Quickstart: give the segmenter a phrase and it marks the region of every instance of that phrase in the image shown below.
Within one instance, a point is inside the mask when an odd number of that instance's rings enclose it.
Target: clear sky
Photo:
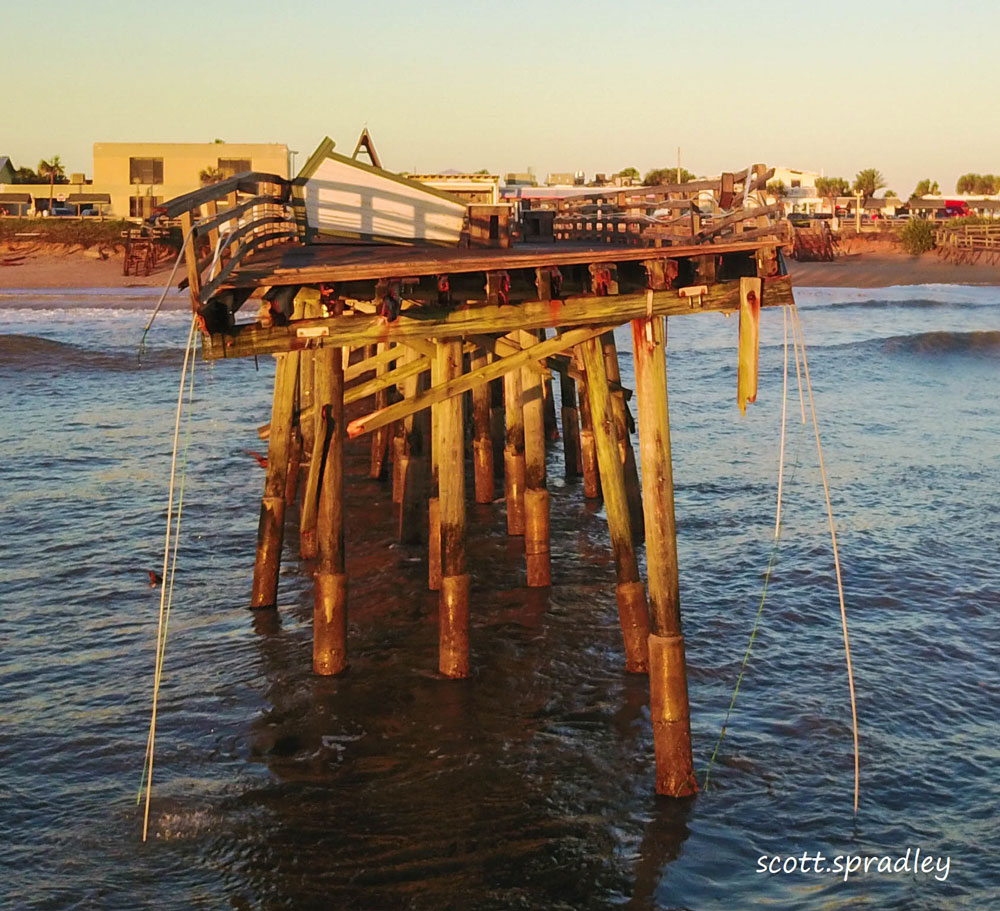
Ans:
[[[840,3],[707,0],[701,2],[548,0],[502,2],[363,0],[299,3],[199,0],[51,0],[43,5],[10,0],[0,8],[0,154],[33,168],[41,158],[59,154],[69,170],[91,173],[94,141],[208,141],[281,142],[298,151],[299,166],[326,134],[349,152],[366,122],[386,166],[396,170],[474,169],[596,172],[674,165],[679,145],[684,166],[701,175],[735,169],[759,161],[852,178],[863,167],[877,167],[899,194],[908,194],[920,177],[936,178],[949,193],[962,172],[1000,173],[1000,47],[1000,2],[925,0],[844,0]]]

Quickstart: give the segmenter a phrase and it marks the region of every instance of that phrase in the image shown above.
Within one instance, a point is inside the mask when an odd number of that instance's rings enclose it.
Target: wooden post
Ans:
[[[641,490],[639,482],[637,464],[630,438],[624,393],[618,388],[612,394],[612,413],[615,421],[617,437],[624,473],[626,493],[634,540],[641,542],[644,530]],[[614,336],[613,332],[607,332],[602,339],[607,379],[620,385],[620,372]]]
[[[616,590],[620,622],[624,639],[627,671],[640,674],[649,670],[648,638],[649,622],[644,588],[639,576],[627,499],[624,473],[617,436],[617,424],[613,412],[612,396],[609,388],[601,339],[593,339],[579,346],[586,370],[588,395],[592,412],[595,441],[610,537],[615,560],[618,582]]]
[[[277,361],[271,417],[265,487],[261,505],[251,603],[252,609],[277,607],[277,586],[283,540],[285,498],[290,438],[292,430],[294,394],[298,361],[287,353],[275,356]]]
[[[580,369],[584,378],[579,381],[580,385],[579,407],[581,424],[580,437],[581,465],[584,481],[584,496],[588,499],[599,499],[601,495],[600,480],[594,431],[588,391],[589,383],[586,379],[586,372],[581,353],[577,348],[574,353],[574,362]]]
[[[558,427],[556,419],[552,374],[547,372],[542,382],[543,399],[544,433],[546,441],[558,439]],[[537,339],[531,339],[544,342],[546,338],[546,330],[543,328],[536,331]],[[523,346],[528,343],[526,337],[523,341]]]
[[[474,436],[473,444],[474,454],[475,502],[482,504],[492,503],[494,492],[493,442],[491,432],[491,390],[490,383],[486,382],[472,389]],[[473,354],[471,366],[473,370],[486,366],[488,359],[487,353],[480,348]]]
[[[302,436],[299,417],[301,410],[299,392],[299,383],[296,381],[293,393],[293,414],[289,445],[288,466],[286,475],[285,496],[286,507],[295,504],[298,490],[300,468],[302,457]],[[289,352],[288,357],[293,358],[298,362],[295,375],[300,376],[300,352]]]
[[[679,586],[665,350],[665,319],[643,318],[632,322],[644,505],[651,633],[649,640],[650,702],[656,761],[656,791],[676,798],[697,792],[692,760],[686,671],[679,601]]]
[[[303,457],[308,463],[305,486],[301,495],[299,520],[300,538],[300,554],[303,559],[313,559],[317,555],[316,528],[321,465],[325,439],[321,416],[315,402],[314,367],[316,352],[304,349],[300,354],[300,421]],[[319,302],[309,302],[304,307],[304,316],[310,318],[319,315],[320,307]]]
[[[335,675],[347,667],[346,628],[347,577],[345,573],[343,517],[343,362],[340,348],[322,348],[315,353],[315,384],[316,402],[321,415],[323,431],[317,438],[317,449],[325,445],[325,456],[320,490],[317,526],[317,559],[315,576],[313,669],[319,675]]]
[[[371,458],[369,476],[374,479],[382,479],[385,472],[390,427],[379,427],[372,433],[371,446]],[[388,406],[388,389],[381,389],[375,392],[375,411]],[[375,369],[376,379],[385,373],[387,368],[385,363],[379,362]],[[380,342],[377,346],[377,355],[382,355],[389,347],[388,343]]]
[[[423,515],[427,498],[427,473],[426,451],[429,442],[425,438],[426,412],[420,412],[406,417],[402,422],[404,433],[404,447],[400,455],[399,469],[402,487],[399,515],[398,536],[400,543],[420,543],[423,537],[422,530]],[[406,398],[414,398],[421,390],[421,377],[414,375],[405,380],[404,389]],[[409,362],[422,358],[415,352],[408,352],[406,357]]]
[[[527,570],[527,583],[529,587],[545,587],[551,585],[549,543],[549,494],[546,488],[546,438],[544,388],[541,374],[528,365],[521,368],[525,471],[524,506],[525,549]],[[521,333],[522,348],[529,348],[538,341],[534,334],[526,331]]]
[[[431,406],[431,466],[429,486],[430,490],[428,502],[428,590],[433,591],[441,591],[442,554],[441,518],[439,492],[441,445],[442,402]],[[431,361],[431,387],[436,387],[445,381],[442,376],[443,361],[436,348],[435,354]]]
[[[441,544],[441,583],[439,605],[439,670],[445,676],[455,678],[467,677],[469,673],[469,576],[466,571],[464,448],[463,405],[461,396],[452,396],[439,405],[438,447]],[[441,381],[447,381],[461,374],[463,365],[462,340],[451,340],[438,345],[438,361]]]
[[[566,372],[561,372],[560,377],[561,401],[561,417],[564,452],[565,475],[567,479],[580,477],[582,460],[580,430],[576,391],[576,381]]]
[[[513,370],[503,376],[504,389],[506,432],[506,444],[504,454],[504,472],[508,535],[523,535],[525,531],[524,491],[525,483],[525,441],[521,377],[521,370]]]
[[[504,392],[502,377],[489,382],[491,401],[491,432],[493,447],[493,454],[494,476],[498,477],[503,474],[505,439]]]

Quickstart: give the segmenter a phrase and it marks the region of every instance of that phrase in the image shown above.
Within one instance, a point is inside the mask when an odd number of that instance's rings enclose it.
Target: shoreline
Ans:
[[[831,262],[799,262],[786,260],[794,287],[841,287],[872,288],[918,284],[1000,285],[1000,265],[965,264],[957,265],[940,260],[932,253],[914,256],[895,251],[878,250],[848,253]],[[61,252],[7,249],[0,251],[0,292],[85,289],[162,289],[170,273],[172,262],[163,263],[148,276],[123,276],[121,255],[110,254],[105,257],[96,251],[76,250]]]

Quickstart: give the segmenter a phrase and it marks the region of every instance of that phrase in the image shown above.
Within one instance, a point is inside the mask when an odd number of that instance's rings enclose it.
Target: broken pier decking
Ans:
[[[711,231],[678,237],[657,232],[654,246],[564,243],[481,249],[361,244],[303,244],[290,226],[289,187],[270,175],[245,175],[167,203],[162,213],[181,217],[192,306],[201,323],[203,356],[210,360],[273,353],[278,358],[252,598],[254,608],[275,608],[286,506],[298,499],[302,557],[315,560],[314,670],[333,675],[347,667],[348,581],[344,564],[343,449],[346,440],[371,433],[371,477],[391,477],[400,540],[416,543],[427,526],[428,588],[439,591],[439,671],[456,679],[469,675],[470,571],[465,558],[466,459],[472,460],[476,502],[492,502],[495,470],[502,473],[509,535],[523,536],[528,586],[550,585],[549,512],[545,451],[556,425],[550,370],[559,372],[567,475],[583,475],[585,496],[603,496],[617,576],[616,592],[628,672],[649,673],[659,793],[681,796],[695,792],[680,614],[667,391],[665,317],[702,312],[739,312],[755,340],[758,307],[791,304],[790,280],[783,273],[779,234],[760,205],[721,214]],[[613,330],[631,323],[636,384],[635,396],[620,381]],[[649,591],[639,575],[635,546],[646,539]],[[236,314],[251,298],[260,308],[257,321],[237,323]],[[642,487],[631,437],[637,433],[628,404],[637,409]],[[729,203],[739,189],[731,174],[719,187]],[[767,175],[759,166],[740,176],[757,186]],[[344,404],[352,405],[352,420],[345,425]]]

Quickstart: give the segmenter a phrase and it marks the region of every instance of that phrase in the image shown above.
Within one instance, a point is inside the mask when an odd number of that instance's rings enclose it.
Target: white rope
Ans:
[[[177,402],[169,487],[164,550],[161,584],[161,594],[157,633],[157,640],[150,728],[147,742],[145,783],[146,791],[142,840],[147,841],[152,783],[158,699],[163,666],[166,627],[169,615],[168,591],[171,601],[177,557],[177,541],[180,536],[175,533],[172,565],[170,561],[172,522],[181,419],[188,366],[192,362],[192,385],[193,381],[193,352],[197,322],[193,316],[185,351]],[[178,503],[176,532],[179,532],[182,502]]]
[[[855,689],[848,630],[844,592],[834,518],[828,482],[823,459],[817,416],[810,378],[802,328],[797,308],[793,302],[791,306],[793,330],[797,332],[798,340],[801,347],[802,361],[816,441],[819,464],[827,506],[838,591],[852,714],[854,751],[854,813],[858,812],[860,783],[859,766],[859,739]]]

